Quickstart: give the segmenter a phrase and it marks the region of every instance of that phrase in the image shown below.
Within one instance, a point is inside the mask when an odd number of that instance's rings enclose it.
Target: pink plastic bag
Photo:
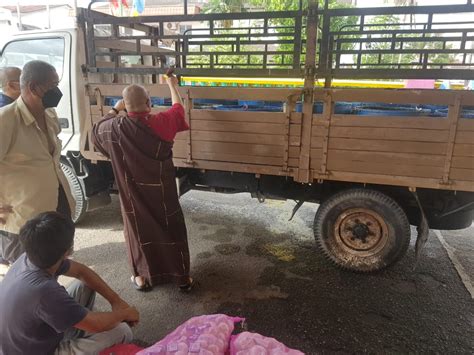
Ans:
[[[163,339],[152,346],[141,351],[136,355],[185,355],[189,354],[210,355],[222,355],[226,353],[229,347],[230,338],[234,328],[234,323],[244,320],[242,318],[232,317],[220,314],[214,315],[206,315],[192,318],[181,325]]]
[[[100,352],[100,355],[134,355],[140,351],[144,349],[143,348],[133,344],[120,344],[113,346],[106,349]]]
[[[301,355],[305,354],[297,350],[294,350],[287,347],[273,338],[263,336],[259,334],[247,332],[244,332],[232,337],[230,345],[230,355]]]

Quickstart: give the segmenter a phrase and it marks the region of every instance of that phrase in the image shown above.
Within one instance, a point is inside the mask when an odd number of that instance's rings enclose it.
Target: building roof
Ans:
[[[46,5],[20,5],[20,13],[23,14],[37,12],[42,11],[46,11]],[[0,6],[0,8],[3,8],[8,10],[16,14],[17,12],[17,6]],[[73,8],[67,4],[63,4],[65,5],[52,5],[51,4],[50,9],[58,8],[59,7],[64,7]]]
[[[140,16],[148,16],[171,15],[179,15],[184,13],[183,5],[178,6],[174,5],[162,5],[164,4],[156,5],[148,4],[147,0],[146,5],[143,13],[140,14]],[[110,5],[97,5],[92,8],[93,10],[105,13],[110,14]],[[192,15],[193,14],[199,14],[201,11],[201,7],[194,5],[188,5],[188,14]]]

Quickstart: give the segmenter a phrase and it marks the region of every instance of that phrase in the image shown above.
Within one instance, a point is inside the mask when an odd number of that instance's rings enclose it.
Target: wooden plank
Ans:
[[[312,149],[311,150],[311,160],[310,164],[311,168],[312,169],[321,173],[321,161],[323,157],[323,148],[321,147],[322,148]]]
[[[474,105],[474,93],[450,91],[426,90],[389,89],[367,89],[359,88],[357,89],[322,89],[316,90],[314,95],[315,101],[322,101],[326,95],[332,95],[333,101],[360,102],[389,103],[400,104],[422,104],[445,105],[453,104],[456,96],[462,97],[463,105]]]
[[[228,154],[234,154],[254,156],[273,157],[283,157],[283,152],[284,146],[280,145],[266,145],[254,144],[232,143],[213,142],[197,141],[193,141],[192,146],[193,152]]]
[[[285,124],[286,120],[286,113],[282,112],[267,112],[245,111],[219,111],[215,110],[193,109],[191,112],[191,120],[198,120],[236,122],[265,123],[270,123]],[[301,124],[301,113],[293,113],[291,116],[291,123],[296,124]]]
[[[334,114],[331,119],[331,126],[348,127],[364,127],[387,128],[404,128],[430,130],[445,130],[449,129],[449,123],[446,118],[424,117],[409,117],[387,116],[368,116],[348,115]],[[325,123],[320,120],[315,120],[315,125],[321,125]],[[313,115],[316,117],[320,115]]]
[[[193,157],[192,154],[192,143],[193,125],[191,121],[191,110],[193,106],[192,99],[191,99],[189,94],[189,90],[186,90],[186,93],[184,97],[184,98],[185,119],[188,124],[189,128],[186,142],[187,150],[187,162],[192,162]]]
[[[268,88],[251,88],[211,87],[180,87],[179,90],[183,97],[188,89],[190,93],[190,97],[194,99],[199,98],[230,100],[262,100],[286,102],[288,97],[294,95],[301,95],[302,89]],[[91,83],[88,85],[90,95],[93,95],[95,89],[98,88],[103,96],[120,96],[126,84],[115,84]],[[151,96],[162,97],[170,97],[169,89],[167,84],[143,84]]]
[[[331,138],[329,141],[329,149],[336,149],[354,151],[368,151],[391,152],[410,153],[442,155],[446,153],[447,143],[415,142],[398,141],[378,140],[369,140],[345,138]]]
[[[279,176],[287,176],[294,177],[294,169],[284,170],[277,166],[265,166],[249,164],[236,163],[228,162],[208,161],[204,160],[194,159],[192,167],[196,169],[205,170],[225,171],[260,174],[272,175]],[[173,160],[174,164],[178,167],[190,167],[189,163],[182,159],[177,158]]]
[[[187,158],[188,153],[188,149],[187,142],[185,141],[175,141],[174,145],[173,146],[173,157],[180,157],[184,159]]]
[[[474,185],[474,169],[453,168],[452,168],[450,172],[450,179],[453,180],[469,181],[473,182],[472,185]]]
[[[458,124],[458,132],[463,131],[465,131],[474,132],[474,119],[466,119],[460,118]]]
[[[332,122],[332,117],[334,113],[335,107],[335,102],[333,101],[331,96],[328,96],[324,102],[325,109],[323,111],[321,123],[322,123],[322,153],[320,165],[319,169],[321,174],[327,174],[327,165],[329,145],[330,133]],[[311,162],[315,162],[314,158]],[[317,133],[319,135],[319,129]],[[327,78],[326,81],[327,84]],[[317,169],[317,167],[314,168]]]
[[[431,155],[408,153],[387,152],[363,151],[335,150],[329,150],[329,160],[335,160],[361,162],[390,165],[408,165],[425,166],[444,167],[445,155]]]
[[[298,147],[289,147],[289,158],[299,158],[300,152],[300,148]]]
[[[309,5],[306,28],[306,46],[304,78],[304,90],[305,94],[303,97],[303,115],[301,135],[301,149],[297,176],[295,181],[302,183],[309,183],[311,180],[311,143],[312,139],[311,135],[312,129],[313,95],[315,80],[315,74],[316,52],[318,33],[318,28],[319,18],[317,14],[318,8],[317,2],[311,1]],[[320,48],[323,48],[322,43]],[[328,23],[326,20],[324,24]]]
[[[320,159],[323,152],[322,146],[321,148],[312,148],[311,151],[311,158],[314,159]]]
[[[474,144],[456,144],[455,143],[453,156],[468,157],[474,157]]]
[[[457,131],[455,143],[468,144],[474,144],[474,132],[468,131],[460,131],[462,132],[458,132]]]
[[[406,177],[402,176],[393,176],[377,174],[356,173],[348,172],[337,172],[335,171],[330,174],[329,180],[364,183],[375,184],[399,186],[412,187],[439,189],[463,191],[474,191],[474,184],[469,181],[453,181],[448,185],[442,185],[439,179],[429,178]],[[313,180],[316,181],[319,179],[325,179],[325,177],[320,175],[317,171],[313,171]]]
[[[449,131],[412,129],[390,128],[381,128],[359,127],[332,127],[330,134],[330,138],[355,138],[371,140],[389,140],[423,142],[436,142],[445,143],[447,140]],[[320,132],[320,127],[313,127],[313,137],[319,136]]]
[[[474,157],[458,157],[454,156],[452,162],[452,167],[455,168],[474,169]]]
[[[311,128],[311,136],[313,140],[315,138],[319,138],[323,139],[326,135],[328,132],[327,127],[326,127],[323,125],[316,125]]]
[[[285,126],[282,124],[256,123],[242,122],[225,122],[201,120],[196,120],[193,124],[193,130],[200,131],[228,132],[237,133],[250,133],[261,132],[267,135],[284,135],[285,131]],[[297,125],[292,125],[290,128],[290,135],[298,135],[301,128]]]
[[[246,143],[257,144],[280,145],[284,144],[284,135],[271,135],[256,133],[240,133],[224,132],[202,131],[193,131],[193,141],[204,141],[225,142]],[[295,144],[298,139],[298,137],[294,137]]]
[[[290,136],[291,114],[293,110],[294,112],[295,103],[293,99],[292,101],[290,97],[286,103],[287,106],[285,112],[284,111],[285,117],[285,122],[284,120],[285,128],[285,141],[283,158],[282,169],[284,170],[288,170],[289,166],[290,150]]]
[[[92,109],[90,110],[95,112],[92,115],[93,118],[97,120],[103,118],[110,110],[111,109],[104,106],[104,115],[101,115],[101,112],[99,107],[97,106],[91,106],[91,108],[94,107],[93,111]],[[162,107],[153,107],[151,113],[154,114],[167,111],[170,108]],[[124,114],[122,113],[121,113],[122,115]]]
[[[190,93],[192,98],[222,99],[229,100],[259,100],[282,101],[286,101],[289,96],[297,95],[298,96],[302,94],[302,89],[272,88],[247,88],[239,87],[241,88],[223,87],[190,87]]]
[[[445,156],[445,160],[443,178],[443,183],[449,183],[449,178],[454,148],[457,132],[457,127],[459,119],[461,108],[461,101],[459,96],[457,96],[453,104],[449,106],[448,114],[449,126],[449,131],[447,148],[447,152]]]
[[[228,154],[216,152],[201,152],[193,151],[193,157],[197,160],[205,160],[227,162],[241,163],[262,165],[275,166],[281,166],[282,161],[282,157],[269,157],[249,155],[235,154]],[[297,162],[291,162],[294,164]]]
[[[356,173],[379,174],[383,175],[398,176],[418,177],[437,178],[441,179],[443,172],[443,167],[407,165],[398,165],[383,163],[378,163],[344,160],[332,159],[329,156],[328,165],[328,169],[331,171],[340,171]]]
[[[175,141],[179,141],[182,140],[187,141],[189,136],[189,131],[182,131],[184,132],[180,132],[176,134]]]
[[[117,96],[121,97],[123,89],[129,84],[112,84],[94,83],[90,83],[88,86],[89,95],[93,95],[96,89],[98,89],[103,97],[106,96]],[[168,85],[166,84],[140,84],[147,90],[150,96],[155,97],[163,97],[167,98],[171,97]],[[183,98],[186,94],[186,87],[180,87],[178,90]]]

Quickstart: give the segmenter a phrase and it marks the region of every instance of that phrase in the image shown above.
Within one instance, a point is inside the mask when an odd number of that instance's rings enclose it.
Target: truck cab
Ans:
[[[108,190],[111,177],[108,164],[93,164],[89,161],[82,159],[80,152],[80,138],[81,126],[86,113],[84,76],[82,72],[82,66],[84,62],[84,46],[80,32],[76,29],[27,31],[16,34],[0,45],[0,67],[13,66],[21,69],[28,62],[32,60],[41,60],[49,63],[55,67],[60,79],[59,86],[63,96],[56,110],[61,128],[60,138],[62,142],[62,154],[61,165],[77,203],[74,220],[79,221],[87,211],[107,204],[110,200]]]

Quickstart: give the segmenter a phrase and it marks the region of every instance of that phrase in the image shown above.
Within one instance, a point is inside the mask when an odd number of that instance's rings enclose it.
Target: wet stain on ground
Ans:
[[[241,249],[241,247],[237,245],[233,244],[220,244],[214,247],[214,249],[219,253],[223,255],[229,255],[238,253]]]
[[[201,259],[207,259],[211,257],[212,257],[213,254],[211,252],[205,251],[207,252],[202,252],[197,254],[196,257],[196,258]]]
[[[223,229],[219,229],[214,233],[208,235],[204,235],[202,238],[206,240],[222,243],[229,243],[233,240],[231,236],[236,234],[235,230],[231,228],[225,228]]]

